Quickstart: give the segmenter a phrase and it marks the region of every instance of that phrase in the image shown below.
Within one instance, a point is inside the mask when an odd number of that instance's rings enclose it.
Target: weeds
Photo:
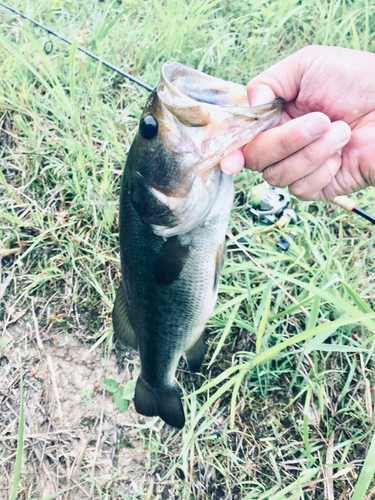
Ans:
[[[374,233],[368,223],[329,204],[294,202],[304,221],[296,227],[296,239],[287,254],[278,253],[275,244],[281,233],[260,234],[248,211],[248,194],[261,178],[247,170],[236,177],[236,195],[228,241],[228,256],[220,286],[217,307],[208,327],[208,353],[201,373],[192,378],[182,364],[178,376],[189,423],[179,434],[167,427],[158,418],[146,419],[135,414],[129,401],[138,365],[137,355],[112,342],[110,311],[119,279],[118,204],[122,167],[148,93],[76,51],[77,42],[152,85],[158,82],[162,62],[176,60],[216,76],[242,83],[276,61],[308,44],[332,44],[373,51],[375,47],[375,4],[371,1],[265,1],[233,2],[169,0],[114,2],[86,1],[20,2],[16,6],[74,41],[71,48],[53,39],[54,49],[48,56],[42,49],[46,33],[1,9],[0,135],[1,143],[0,198],[0,274],[2,337],[0,341],[0,468],[0,498],[10,498],[15,464],[19,467],[16,428],[22,406],[18,352],[22,353],[25,402],[24,459],[18,484],[18,498],[151,498],[280,499],[361,498],[374,487],[374,348],[375,344],[374,285]],[[374,188],[356,195],[360,205],[372,211]],[[29,312],[33,301],[43,349],[35,348],[35,327]],[[112,394],[102,395],[103,383],[127,379],[111,389]],[[64,420],[56,418],[56,397],[60,399]],[[52,373],[56,378],[57,396],[51,388]]]

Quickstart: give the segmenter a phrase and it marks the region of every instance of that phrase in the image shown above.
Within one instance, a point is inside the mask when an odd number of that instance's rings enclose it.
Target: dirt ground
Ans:
[[[59,497],[65,500],[91,498],[95,488],[105,491],[111,485],[133,498],[140,492],[145,480],[145,462],[147,453],[138,449],[143,443],[135,438],[138,415],[134,411],[131,402],[128,410],[122,414],[117,408],[112,395],[103,389],[103,378],[112,378],[118,381],[129,376],[113,354],[105,358],[100,349],[93,349],[71,336],[59,337],[53,342],[45,338],[39,329],[37,316],[28,312],[15,322],[7,321],[2,330],[7,343],[0,351],[0,487],[0,500],[8,499],[11,490],[19,424],[20,402],[20,359],[21,355],[24,384],[24,411],[25,415],[24,444],[19,498],[44,498],[58,491],[74,488]],[[119,494],[111,495],[106,498],[118,498]],[[83,480],[84,487],[78,483]]]

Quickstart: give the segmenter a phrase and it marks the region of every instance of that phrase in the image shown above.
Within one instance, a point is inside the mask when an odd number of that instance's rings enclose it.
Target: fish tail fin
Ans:
[[[174,427],[181,429],[185,423],[185,419],[184,412],[180,396],[176,387],[168,387],[161,389],[152,388],[140,375],[137,381],[134,400],[136,411],[145,416],[158,416],[168,424]]]

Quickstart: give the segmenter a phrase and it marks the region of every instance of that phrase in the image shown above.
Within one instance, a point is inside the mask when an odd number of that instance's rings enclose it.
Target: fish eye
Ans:
[[[148,140],[153,138],[156,136],[158,129],[158,124],[154,117],[151,115],[147,115],[141,120],[140,125],[140,131],[141,135],[143,138]]]

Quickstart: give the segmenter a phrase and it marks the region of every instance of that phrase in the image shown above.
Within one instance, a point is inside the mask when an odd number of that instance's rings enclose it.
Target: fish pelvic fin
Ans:
[[[191,373],[195,373],[199,371],[203,362],[205,356],[205,352],[204,331],[197,339],[194,343],[185,353],[186,360],[188,365],[188,367]]]
[[[115,336],[119,340],[125,345],[137,349],[137,342],[135,333],[129,319],[128,309],[122,284],[121,283],[117,291],[114,306],[112,313],[112,319]]]
[[[188,256],[190,247],[187,245],[182,245],[176,236],[174,236],[169,238],[163,246],[155,262],[154,275],[156,284],[166,286],[171,284],[177,280],[184,266]]]
[[[180,396],[176,387],[168,387],[161,389],[152,388],[140,375],[136,385],[134,400],[136,411],[145,416],[159,416],[166,423],[176,428],[181,429],[185,424],[185,416]]]

